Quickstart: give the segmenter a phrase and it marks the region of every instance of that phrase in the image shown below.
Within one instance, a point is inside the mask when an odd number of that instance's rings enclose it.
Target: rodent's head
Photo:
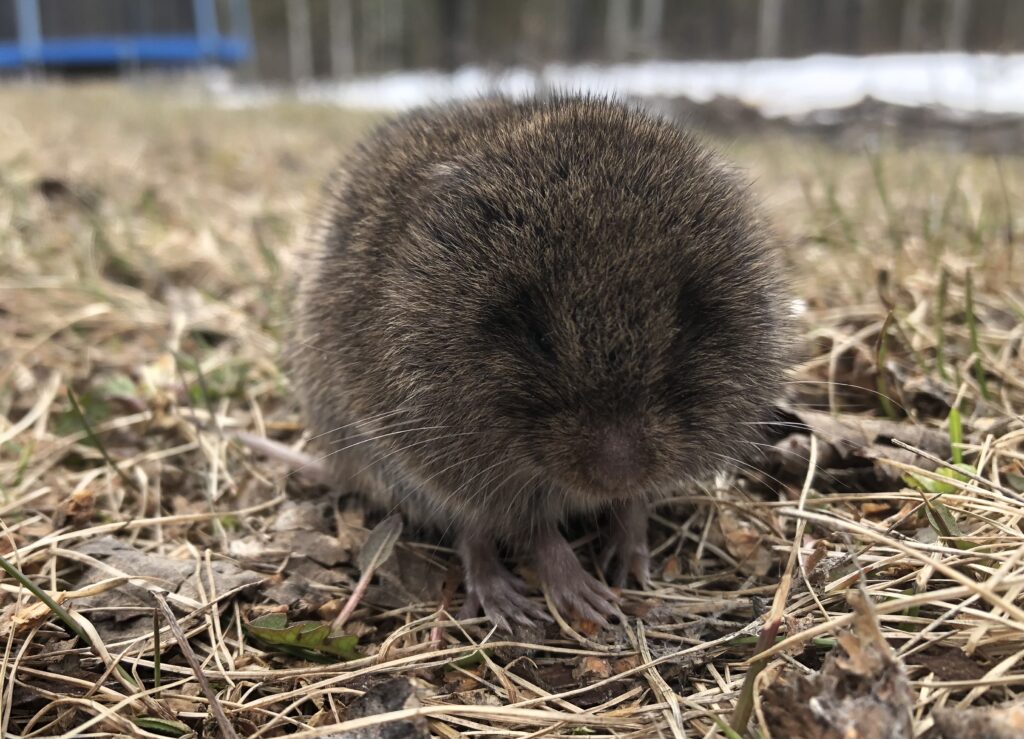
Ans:
[[[553,483],[575,498],[593,500],[652,493],[682,479],[704,475],[743,455],[753,427],[778,392],[785,361],[787,308],[769,234],[748,202],[743,186],[688,136],[668,124],[613,104],[583,103],[538,113],[480,139],[472,153],[429,164],[420,173],[406,232],[414,247],[399,249],[384,272],[389,381],[428,423],[466,433],[460,454],[479,457],[472,470],[506,457],[540,483]],[[438,475],[455,460],[430,459],[437,449],[424,446],[404,452]]]

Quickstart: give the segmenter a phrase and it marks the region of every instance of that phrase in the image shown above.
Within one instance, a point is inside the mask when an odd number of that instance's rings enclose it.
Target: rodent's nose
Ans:
[[[593,453],[593,468],[590,475],[602,486],[611,487],[624,485],[635,479],[641,467],[640,452],[640,429],[632,425],[613,425],[603,429],[596,435]]]

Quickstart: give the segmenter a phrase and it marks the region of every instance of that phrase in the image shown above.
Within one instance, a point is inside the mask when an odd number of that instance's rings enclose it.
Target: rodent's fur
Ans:
[[[331,190],[322,237],[301,277],[293,358],[295,381],[313,434],[338,487],[415,509],[411,516],[445,529],[482,531],[500,541],[528,547],[533,534],[574,512],[596,511],[619,499],[648,499],[749,455],[747,445],[779,388],[787,361],[788,303],[771,232],[759,216],[742,181],[693,137],[672,124],[620,102],[563,96],[520,102],[494,98],[410,113],[382,126],[356,149]]]

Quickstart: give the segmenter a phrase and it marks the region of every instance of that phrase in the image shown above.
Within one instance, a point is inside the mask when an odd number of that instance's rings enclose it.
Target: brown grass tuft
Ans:
[[[285,334],[289,275],[323,177],[371,119],[327,108],[287,106],[233,112],[127,87],[14,87],[0,92],[0,554],[71,613],[95,648],[76,640],[11,576],[0,581],[0,731],[4,736],[219,735],[209,695],[240,736],[325,736],[402,720],[408,736],[726,736],[749,671],[749,732],[770,737],[772,718],[760,701],[767,684],[821,669],[824,655],[857,619],[850,599],[864,598],[908,692],[915,735],[931,731],[935,714],[1017,700],[1024,694],[1024,242],[1024,162],[920,147],[849,153],[797,139],[738,140],[726,147],[753,174],[790,247],[797,292],[806,302],[804,361],[794,370],[788,416],[757,459],[705,490],[690,489],[652,515],[656,589],[625,594],[628,628],[599,635],[577,621],[511,642],[449,620],[458,605],[450,552],[409,531],[346,624],[364,658],[350,662],[309,662],[247,636],[244,623],[277,610],[296,620],[331,621],[359,578],[355,558],[369,527],[358,508],[320,509],[318,488],[231,440],[237,429],[297,445],[302,431],[277,351]],[[157,595],[164,592],[205,681],[185,659],[164,619],[153,632]],[[962,474],[947,473],[952,407],[962,415]],[[766,623],[779,634],[757,655],[754,648]],[[77,398],[92,433],[85,431],[68,393]],[[395,688],[394,676],[412,678],[414,691]]]

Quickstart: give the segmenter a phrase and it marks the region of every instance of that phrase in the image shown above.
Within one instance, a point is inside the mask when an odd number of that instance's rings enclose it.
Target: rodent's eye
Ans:
[[[522,289],[515,298],[514,309],[521,332],[528,341],[531,349],[537,354],[551,361],[555,360],[555,352],[550,330],[544,318],[544,300],[532,289]]]
[[[553,360],[555,357],[554,345],[549,334],[542,325],[531,317],[528,317],[525,325],[528,338],[533,348],[539,353],[548,358]]]
[[[718,324],[720,313],[716,308],[715,301],[709,300],[703,292],[691,285],[683,285],[678,294],[676,304],[677,328],[676,341],[680,346],[685,346],[698,339],[709,330],[713,331],[720,328]]]
[[[521,347],[520,351],[527,351],[551,361],[556,360],[556,353],[550,330],[542,316],[541,301],[524,289],[512,299],[491,309],[481,322],[482,331],[492,339],[506,345],[510,343]]]

